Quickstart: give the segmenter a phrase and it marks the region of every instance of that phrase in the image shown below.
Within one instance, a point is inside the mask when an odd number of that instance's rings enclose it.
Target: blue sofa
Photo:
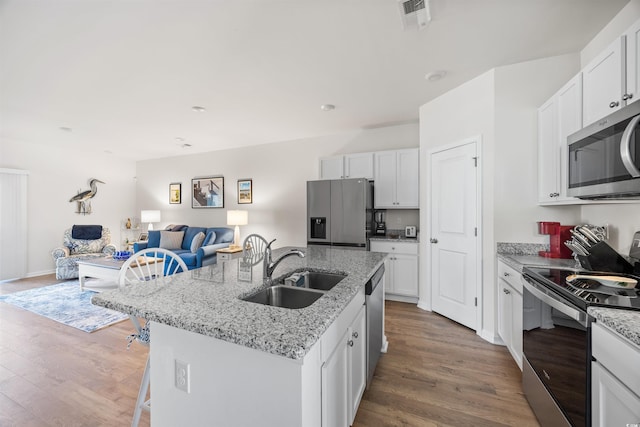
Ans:
[[[189,270],[200,268],[206,265],[215,264],[217,259],[216,251],[220,249],[228,247],[233,241],[234,235],[234,230],[226,227],[211,227],[210,228],[181,225],[177,226],[171,226],[169,230],[162,231],[185,232],[179,249],[177,248],[165,247],[180,256],[186,264]],[[150,230],[147,242],[138,242],[134,243],[134,253],[143,249],[160,247],[161,239],[161,230]],[[202,231],[205,236],[201,246],[193,253],[191,248],[194,237]]]

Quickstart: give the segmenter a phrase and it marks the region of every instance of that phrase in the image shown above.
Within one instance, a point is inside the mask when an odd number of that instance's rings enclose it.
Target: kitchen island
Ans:
[[[387,255],[372,252],[311,247],[302,249],[306,258],[288,257],[273,272],[274,281],[295,271],[317,271],[343,273],[348,276],[308,307],[300,309],[279,308],[241,300],[263,288],[262,262],[251,268],[238,259],[96,295],[92,303],[151,320],[151,393],[153,397],[151,419],[154,426],[187,425],[224,425],[301,426],[346,425],[353,419],[362,390],[354,389],[352,378],[356,378],[364,362],[353,349],[367,348],[353,337],[365,338],[367,332],[362,329],[365,284],[382,265]],[[177,363],[187,367],[186,382],[180,390],[176,385]],[[274,249],[274,259],[291,248]]]

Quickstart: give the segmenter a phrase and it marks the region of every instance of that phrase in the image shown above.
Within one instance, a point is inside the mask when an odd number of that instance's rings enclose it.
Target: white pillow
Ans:
[[[172,250],[181,249],[182,242],[184,235],[184,231],[175,232],[171,231],[166,231],[162,230],[160,233],[160,243],[159,247],[165,249]]]
[[[203,242],[205,238],[205,234],[203,232],[199,232],[194,236],[192,240],[190,249],[192,253],[196,253],[199,248],[201,247]]]

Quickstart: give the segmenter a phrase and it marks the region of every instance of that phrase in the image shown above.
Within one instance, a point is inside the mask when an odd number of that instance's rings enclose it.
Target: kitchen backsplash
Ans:
[[[409,225],[416,226],[419,231],[420,226],[419,221],[419,209],[386,209],[385,222],[388,229],[398,229],[404,231],[404,227]]]

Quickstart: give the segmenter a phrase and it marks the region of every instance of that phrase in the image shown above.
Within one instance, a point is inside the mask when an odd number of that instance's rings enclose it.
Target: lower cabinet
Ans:
[[[387,253],[391,255],[387,260],[386,266],[385,289],[385,296],[387,299],[398,300],[408,302],[417,302],[419,294],[418,267],[418,242],[385,242],[372,240],[370,243],[370,250],[374,252],[380,252]]]
[[[365,305],[361,305],[360,309],[346,330],[344,330],[333,349],[327,352],[329,354],[322,366],[322,427],[345,427],[352,424],[366,385],[366,353],[367,349],[366,336],[366,312]]]
[[[498,261],[498,332],[520,369],[522,369],[522,354],[523,344],[522,340],[523,328],[523,307],[522,284],[520,283],[521,273],[510,267],[502,261]]]
[[[640,425],[640,372],[637,368],[640,358],[640,349],[600,324],[596,323],[592,325],[592,354],[595,359],[592,363],[592,426],[598,427]]]

